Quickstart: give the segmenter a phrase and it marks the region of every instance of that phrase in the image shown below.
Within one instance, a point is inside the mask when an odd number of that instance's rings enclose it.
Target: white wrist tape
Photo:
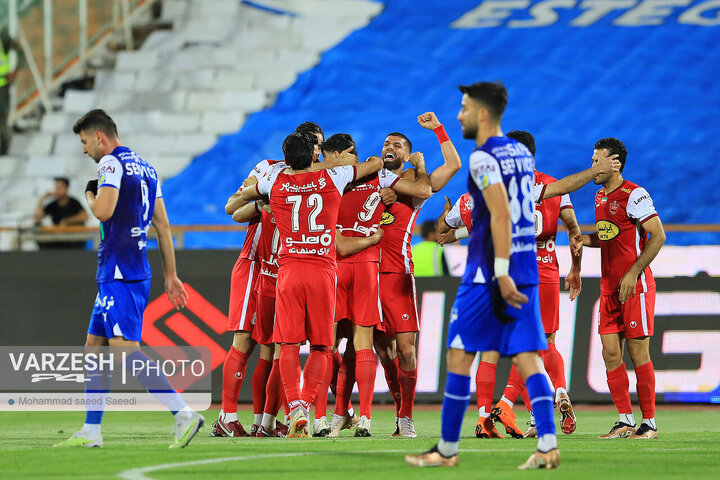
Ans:
[[[468,238],[469,234],[467,227],[461,227],[456,230],[455,235],[457,240]]]
[[[495,257],[494,262],[494,269],[495,277],[498,278],[509,274],[509,259]]]

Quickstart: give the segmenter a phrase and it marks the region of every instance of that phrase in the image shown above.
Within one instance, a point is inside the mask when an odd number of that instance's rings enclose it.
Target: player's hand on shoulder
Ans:
[[[165,291],[174,307],[178,310],[185,307],[187,304],[188,295],[181,281],[176,275],[165,279]]]
[[[425,164],[424,157],[423,153],[419,152],[413,152],[410,156],[409,161],[411,165],[417,169],[417,168],[424,167]]]
[[[527,296],[520,292],[517,288],[514,281],[510,275],[504,275],[497,278],[498,283],[502,297],[509,305],[517,309],[521,308],[522,304],[528,303],[529,300]]]
[[[397,195],[395,191],[390,188],[381,188],[379,192],[383,204],[387,207],[391,206],[397,199]]]
[[[433,130],[441,125],[434,112],[427,112],[418,116],[418,123],[423,127],[427,129]]]
[[[453,204],[449,198],[450,197],[445,196],[445,203],[443,207],[443,212],[446,216],[447,213],[449,213],[453,206]]]

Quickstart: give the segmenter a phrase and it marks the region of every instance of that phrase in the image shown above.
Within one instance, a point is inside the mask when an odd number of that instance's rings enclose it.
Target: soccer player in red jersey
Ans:
[[[335,305],[336,274],[335,229],[342,194],[348,183],[382,169],[382,161],[376,157],[355,166],[343,166],[328,170],[312,171],[311,166],[315,156],[312,142],[304,135],[292,134],[282,143],[287,167],[274,168],[256,184],[243,190],[242,196],[245,201],[257,200],[268,194],[280,238],[277,290],[283,293],[276,298],[276,313],[273,340],[281,345],[280,372],[291,413],[289,436],[304,437],[308,435],[308,410],[325,375],[329,348],[333,344],[332,333]],[[300,389],[299,343],[308,339],[311,349],[305,368],[303,390]]]
[[[384,335],[376,335],[375,347],[384,368],[387,382],[396,404],[397,419],[395,435],[417,437],[412,419],[417,378],[416,342],[419,325],[411,249],[412,232],[419,212],[428,195],[398,195],[397,201],[385,212],[381,224],[385,233],[380,245],[382,252],[380,267],[380,294],[385,330]],[[460,157],[434,112],[427,112],[418,117],[419,125],[435,132],[441,145],[444,163],[428,175],[423,161],[418,167],[403,171],[404,165],[411,155],[413,145],[403,133],[393,132],[386,137],[381,154],[386,169],[403,178],[419,180],[429,176],[432,192],[440,191],[461,167]]]
[[[649,351],[649,343],[654,331],[655,280],[649,266],[660,250],[666,238],[662,224],[648,192],[643,188],[624,179],[621,171],[595,176],[594,183],[602,186],[595,196],[596,233],[576,237],[584,246],[601,248],[601,287],[599,332],[602,344],[602,354],[606,365],[609,390],[619,414],[619,419],[608,433],[599,438],[617,438],[652,439],[658,437],[655,419],[655,374]],[[636,427],[629,395],[629,381],[623,358],[623,346],[626,345],[637,375],[637,393],[643,418],[640,427]],[[624,168],[627,152],[623,142],[614,138],[604,138],[595,143],[595,151],[603,149],[617,155]]]

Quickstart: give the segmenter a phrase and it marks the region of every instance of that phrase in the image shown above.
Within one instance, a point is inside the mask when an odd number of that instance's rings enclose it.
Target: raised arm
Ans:
[[[650,264],[659,252],[666,239],[666,235],[660,219],[657,215],[643,222],[642,226],[650,236],[643,251],[627,272],[622,278],[619,285],[619,298],[622,304],[629,298],[631,294],[634,296],[638,277]]]
[[[550,198],[566,194],[577,190],[589,182],[597,175],[620,170],[621,166],[620,162],[615,160],[619,155],[614,155],[608,156],[608,152],[605,148],[593,153],[593,165],[589,168],[581,172],[567,176],[556,182],[547,184],[543,193],[542,199]]]
[[[159,249],[162,257],[165,283],[165,290],[169,299],[176,309],[179,309],[186,306],[188,296],[180,280],[177,275],[174,246],[169,221],[163,199],[161,198],[156,198],[152,220],[152,225],[156,229]]]
[[[461,160],[453,144],[450,140],[445,131],[443,126],[439,121],[433,112],[428,112],[418,116],[418,123],[425,128],[433,131],[436,135],[441,145],[441,151],[445,162],[430,174],[430,179],[432,192],[436,192],[442,189],[449,181],[461,168]]]

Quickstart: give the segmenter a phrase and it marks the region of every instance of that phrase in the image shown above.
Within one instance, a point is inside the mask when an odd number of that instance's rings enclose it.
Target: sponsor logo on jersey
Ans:
[[[623,188],[621,188],[621,192],[622,191],[626,193],[631,193],[631,189]]]
[[[619,210],[619,204],[616,202],[614,201],[609,204],[609,210],[610,214],[615,215]]]
[[[618,226],[611,222],[604,220],[600,220],[596,223],[596,227],[598,232],[598,236],[601,241],[606,241],[611,240],[617,236],[620,231]]]
[[[99,181],[99,185],[103,185],[105,183],[106,179],[106,175],[104,173],[100,175]]]
[[[640,197],[636,200],[634,202],[635,205],[637,205],[643,201],[648,199],[649,197],[649,195],[647,194]]]
[[[387,212],[383,212],[380,223],[381,227],[383,225],[390,225],[394,223],[396,218],[394,214],[391,213],[386,211]]]

